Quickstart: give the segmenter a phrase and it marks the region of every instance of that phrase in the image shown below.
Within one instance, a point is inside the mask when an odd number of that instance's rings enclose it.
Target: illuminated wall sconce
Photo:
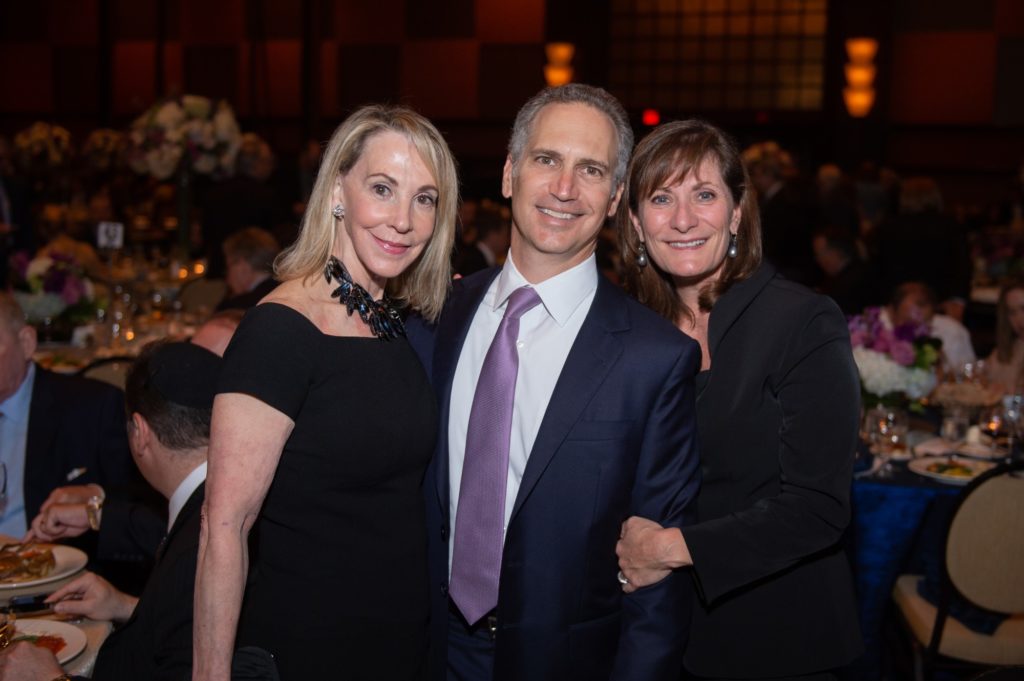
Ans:
[[[845,72],[847,84],[843,91],[845,105],[850,116],[860,118],[867,116],[874,104],[875,94],[873,83],[876,73],[876,68],[873,63],[878,47],[878,42],[871,38],[854,38],[846,40],[846,48],[849,62],[845,65]]]
[[[566,84],[572,81],[573,75],[573,69],[571,65],[575,50],[575,46],[571,43],[558,42],[560,43],[548,43],[545,48],[548,63],[544,67],[545,79],[548,85],[554,87]]]

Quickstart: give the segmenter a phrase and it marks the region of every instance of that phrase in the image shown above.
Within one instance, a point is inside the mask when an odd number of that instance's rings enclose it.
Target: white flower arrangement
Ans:
[[[208,98],[192,95],[185,95],[179,98],[167,100],[153,106],[132,123],[128,136],[127,162],[137,173],[150,175],[161,180],[169,178],[184,164],[184,169],[216,176],[229,176],[234,173],[235,158],[241,144],[241,132],[231,107],[223,99],[215,104]]]
[[[891,393],[903,393],[912,400],[917,400],[929,394],[935,386],[936,376],[932,370],[909,366],[902,366],[891,359],[888,355],[863,347],[853,347],[853,355],[864,389],[874,395],[885,395]]]

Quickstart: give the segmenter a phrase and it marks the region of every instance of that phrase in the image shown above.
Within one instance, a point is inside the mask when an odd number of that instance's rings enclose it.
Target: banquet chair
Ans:
[[[177,298],[185,312],[205,315],[209,315],[226,296],[228,289],[226,282],[222,279],[215,279],[200,277],[186,282],[179,291]]]
[[[941,581],[939,585],[937,606],[933,606],[918,593],[918,584],[923,578],[917,575],[902,575],[894,586],[893,597],[904,624],[911,634],[915,677],[918,681],[931,678],[936,667],[1000,667],[1024,664],[1024,473],[1024,461],[1000,465],[977,477],[961,493],[948,528],[944,554],[941,558]],[[956,594],[987,610],[1009,615],[990,636],[975,632],[950,615],[950,606]]]
[[[79,370],[75,375],[102,381],[124,390],[128,371],[135,359],[127,356],[114,356],[96,360]]]

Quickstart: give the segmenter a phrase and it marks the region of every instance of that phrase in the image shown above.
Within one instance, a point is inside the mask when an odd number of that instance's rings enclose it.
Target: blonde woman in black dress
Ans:
[[[425,658],[428,603],[423,506],[418,487],[432,450],[437,420],[436,406],[423,369],[408,344],[395,305],[401,302],[430,320],[438,315],[449,286],[457,191],[454,161],[442,137],[426,119],[405,108],[373,106],[358,110],[338,128],[327,147],[298,240],[275,263],[281,284],[246,316],[228,348],[213,417],[206,499],[196,582],[194,680],[228,681],[233,648],[253,645],[273,653],[283,681],[335,678],[415,679]],[[256,547],[250,556],[247,544],[251,529]]]

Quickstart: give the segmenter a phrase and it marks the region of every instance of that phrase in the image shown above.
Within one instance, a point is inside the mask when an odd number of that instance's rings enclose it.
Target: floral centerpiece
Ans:
[[[10,258],[13,294],[25,313],[29,322],[33,324],[49,324],[62,317],[72,324],[90,320],[95,312],[93,302],[94,293],[92,284],[83,274],[82,270],[69,255],[55,254],[30,258],[26,252],[18,252]]]
[[[882,322],[881,308],[866,308],[863,314],[850,317],[848,323],[855,362],[860,376],[864,407],[876,404],[891,406],[905,406],[916,412],[922,408],[921,399],[929,394],[936,384],[935,368],[940,358],[941,342],[929,335],[928,326],[921,324],[907,324],[891,328]]]
[[[180,249],[188,250],[191,226],[191,174],[196,173],[217,177],[230,176],[234,173],[235,161],[241,142],[241,132],[230,105],[224,100],[214,103],[208,98],[190,94],[158,102],[133,122],[129,131],[126,153],[128,165],[141,174],[148,174],[161,181],[177,176],[178,237]]]
[[[104,128],[100,128],[90,132],[82,146],[81,153],[82,158],[90,169],[97,172],[108,172],[116,167],[125,145],[125,135],[120,131]]]
[[[233,172],[235,159],[241,142],[241,132],[231,107],[226,101],[212,102],[209,98],[192,95],[164,100],[154,105],[133,122],[128,134],[127,160],[130,166],[139,174],[148,174],[160,180],[164,180],[181,171],[217,176],[230,176]]]
[[[44,175],[50,171],[65,166],[69,160],[71,148],[71,135],[64,127],[43,122],[37,122],[17,133],[14,139],[14,156],[21,170],[32,176]]]

